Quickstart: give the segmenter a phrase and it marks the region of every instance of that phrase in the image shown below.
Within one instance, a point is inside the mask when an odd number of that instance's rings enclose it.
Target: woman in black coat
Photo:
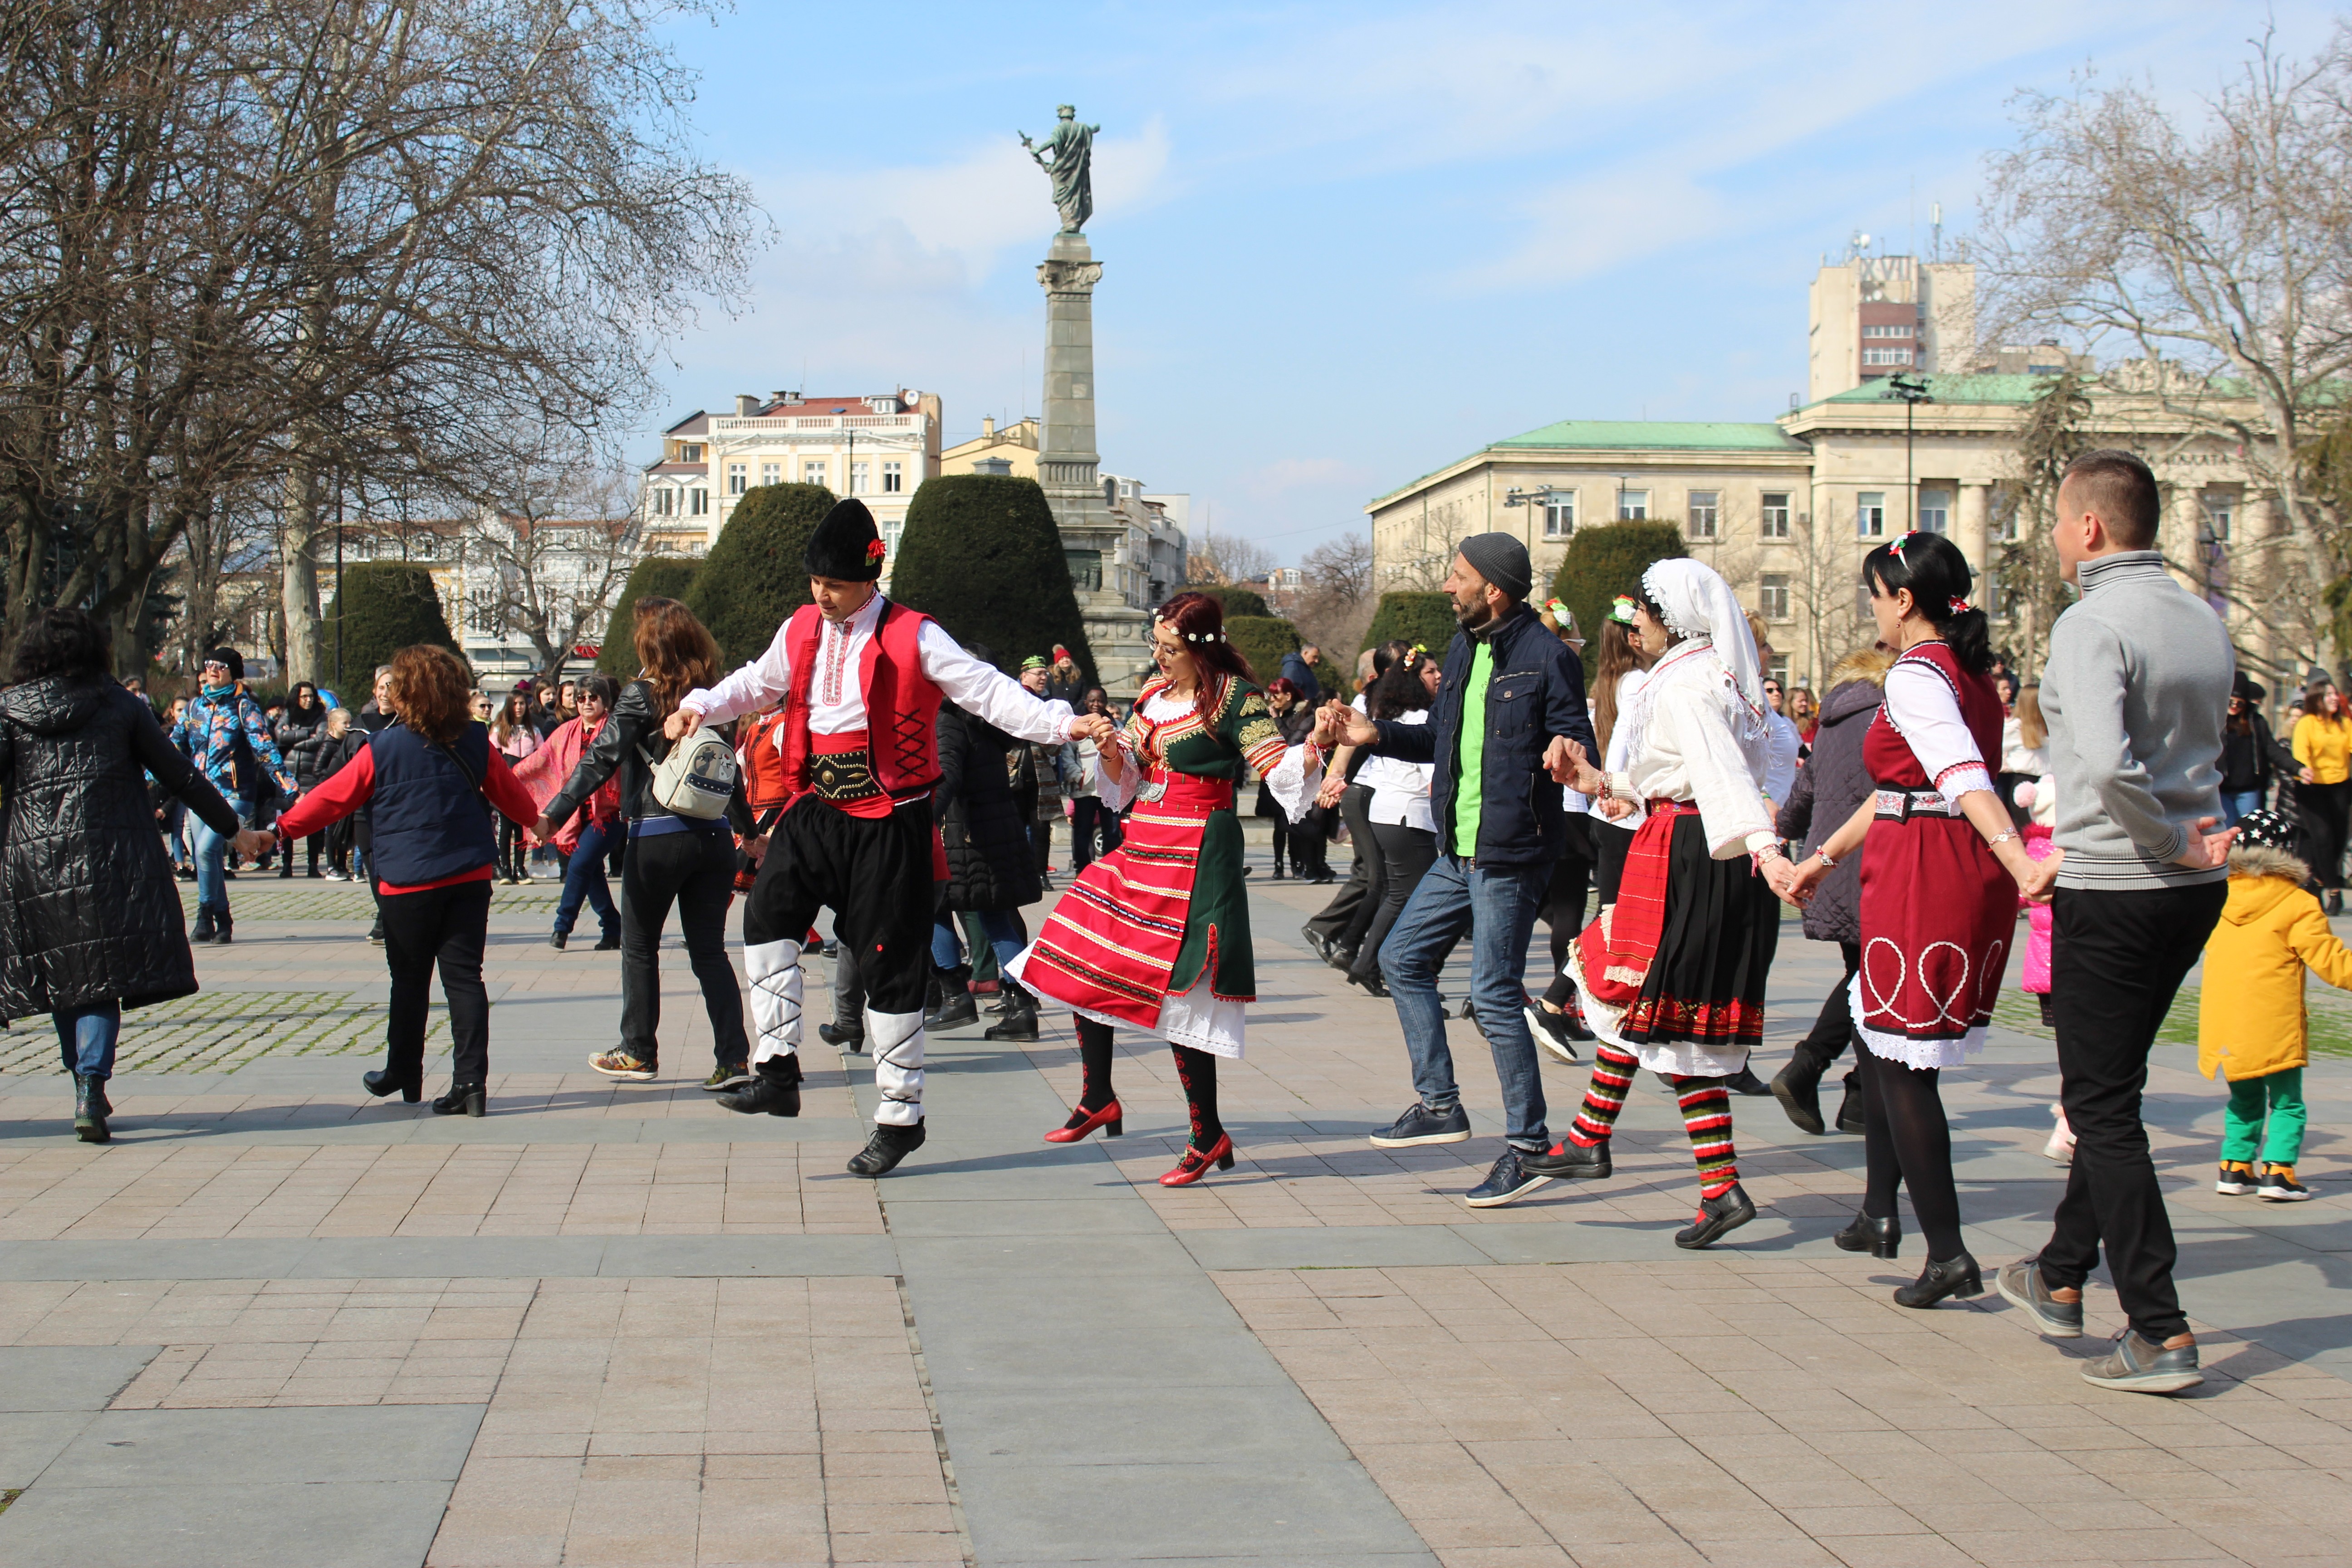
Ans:
[[[122,1010],[185,995],[198,988],[173,868],[163,850],[144,783],[149,773],[224,837],[237,832],[236,816],[214,787],[170,742],[149,708],[110,679],[107,632],[80,610],[44,608],[30,615],[15,659],[14,688],[0,697],[0,1019],[50,1013],[76,1089],[75,1128],[83,1142],[108,1142],[106,1083],[112,1074]]]
[[[1019,742],[950,702],[941,703],[938,725],[940,779],[932,795],[949,870],[935,913],[933,958],[942,998],[927,1020],[927,1028],[946,1028],[976,1021],[978,1014],[967,984],[971,970],[962,961],[953,922],[955,913],[975,913],[1001,966],[1019,953],[1028,941],[1018,910],[1043,898],[1043,889],[1026,826],[1008,774],[1006,754]],[[989,1040],[1036,1040],[1035,1000],[1008,976],[1003,978],[1007,1001],[1003,1021],[984,1032]]]
[[[308,794],[323,780],[334,745],[327,732],[328,711],[312,682],[297,682],[276,721],[272,736],[296,784],[296,799]],[[320,862],[325,834],[314,834],[307,839],[308,877],[317,879],[322,876]],[[290,845],[278,872],[282,879],[294,876],[294,858]],[[295,799],[280,801],[281,811],[295,805]]]
[[[1882,702],[1884,675],[1893,660],[1874,649],[1853,654],[1834,667],[1808,763],[1800,769],[1788,803],[1780,811],[1775,828],[1785,840],[1804,842],[1804,855],[1811,855],[1848,819],[1874,786],[1862,758],[1863,739]],[[1812,1135],[1826,1132],[1817,1097],[1820,1083],[1853,1033],[1848,990],[1860,964],[1859,858],[1856,855],[1824,879],[1805,910],[1802,928],[1810,940],[1839,942],[1844,961],[1843,976],[1825,999],[1815,1026],[1769,1086],[1793,1123]],[[1862,1131],[1859,1090],[1849,1077],[1846,1100],[1836,1115],[1841,1131]]]

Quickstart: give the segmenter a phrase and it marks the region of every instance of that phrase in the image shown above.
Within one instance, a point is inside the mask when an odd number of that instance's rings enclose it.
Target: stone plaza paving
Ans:
[[[1075,1042],[1063,1017],[1034,1046],[934,1038],[927,1147],[879,1183],[845,1173],[873,1102],[869,1064],[812,1042],[802,1119],[732,1117],[699,1091],[709,1040],[681,951],[667,944],[663,1079],[616,1086],[583,1065],[614,1038],[618,955],[547,948],[548,887],[499,889],[491,921],[492,1115],[477,1121],[365,1097],[385,990],[358,890],[242,879],[236,946],[198,950],[202,995],[129,1018],[113,1144],[79,1145],[45,1020],[0,1038],[0,1565],[1087,1563],[1594,1565],[2342,1563],[2352,1558],[2352,1242],[2345,1153],[2352,1063],[2315,1061],[2305,1205],[2273,1205],[2210,1191],[2221,1099],[2183,1044],[2160,1047],[2148,1107],[2210,1381],[2177,1400],[2098,1392],[2076,1374],[2118,1324],[2104,1284],[2091,1290],[2089,1338],[2044,1342],[1995,1296],[1909,1313],[1886,1298],[1920,1266],[1916,1230],[1894,1265],[1831,1247],[1858,1196],[1860,1139],[1801,1135],[1769,1100],[1734,1100],[1744,1180],[1762,1215],[1709,1253],[1675,1250],[1695,1189],[1680,1121],[1645,1079],[1622,1121],[1612,1182],[1548,1186],[1512,1208],[1473,1212],[1458,1201],[1500,1147],[1492,1065],[1471,1025],[1450,1026],[1475,1141],[1390,1154],[1364,1142],[1411,1099],[1394,1014],[1306,955],[1296,929],[1326,890],[1259,881],[1251,1058],[1223,1079],[1238,1168],[1191,1190],[1156,1186],[1183,1139],[1183,1108],[1165,1050],[1136,1041],[1118,1064],[1128,1136],[1065,1149],[1039,1142],[1077,1092]],[[2041,1158],[2056,1072],[2028,1005],[1978,1067],[1946,1079],[1971,1247],[1990,1268],[2038,1245],[2063,1174]],[[1771,997],[1767,1075],[1810,1023],[1835,960],[1788,925]],[[1555,1129],[1572,1115],[1583,1073],[1546,1068]]]

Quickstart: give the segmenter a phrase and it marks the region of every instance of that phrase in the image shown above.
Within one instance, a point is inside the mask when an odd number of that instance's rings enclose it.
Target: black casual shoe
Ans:
[[[463,1114],[476,1118],[486,1117],[486,1087],[480,1084],[462,1085],[453,1084],[448,1092],[431,1102],[435,1114]]]
[[[569,933],[561,931],[551,931],[548,939],[549,946],[558,951],[565,950]]]
[[[1033,1042],[1039,1038],[1035,1007],[1024,1002],[1004,1011],[1003,1021],[983,1030],[983,1039],[995,1041]]]
[[[196,872],[193,866],[182,865],[176,868],[174,874],[176,879],[184,881],[193,881],[196,879]]]
[[[753,1077],[745,1063],[719,1063],[700,1086],[705,1091],[717,1093],[750,1083]]]
[[[1703,1199],[1693,1225],[1675,1233],[1675,1245],[1685,1249],[1706,1248],[1724,1235],[1755,1218],[1758,1212],[1741,1186],[1736,1183],[1725,1193],[1715,1199]]]
[[[2260,1188],[2260,1182],[2250,1163],[2224,1162],[2219,1166],[2215,1192],[2226,1195],[2245,1195],[2256,1193]]]
[[[857,1054],[862,1052],[866,1037],[863,1027],[831,1024],[823,1024],[818,1026],[817,1032],[821,1040],[846,1053]]]
[[[1554,1013],[1531,999],[1522,1008],[1535,1043],[1555,1059],[1569,1064],[1580,1063],[1580,1058],[1572,1043],[1575,1038],[1570,1028],[1571,1021],[1565,1013]]]
[[[1865,1131],[1865,1124],[1862,1095],[1856,1072],[1850,1070],[1843,1079],[1844,1091],[1834,1122],[1837,1131],[1859,1135]]]
[[[1749,1066],[1744,1065],[1737,1073],[1724,1076],[1720,1080],[1730,1092],[1751,1097],[1770,1096],[1774,1092],[1769,1086],[1756,1077]]]
[[[1804,1132],[1819,1137],[1828,1131],[1822,1117],[1818,1089],[1825,1068],[1801,1050],[1771,1080],[1769,1090],[1781,1104],[1790,1121]]]
[[[190,944],[208,944],[213,941],[215,931],[215,913],[210,906],[199,904],[195,920],[189,932]]]
[[[1556,1179],[1605,1179],[1612,1174],[1610,1143],[1606,1140],[1589,1147],[1564,1140],[1547,1152],[1525,1154],[1523,1166],[1531,1173]]]
[[[107,1123],[108,1108],[102,1093],[102,1080],[76,1072],[74,1076],[76,1093],[74,1123],[78,1139],[83,1142],[104,1143],[110,1141],[110,1132]]]
[[[1467,1142],[1473,1136],[1465,1111],[1457,1104],[1443,1111],[1433,1110],[1416,1101],[1388,1128],[1369,1137],[1372,1146],[1379,1148],[1400,1148]]]
[[[767,1114],[782,1117],[798,1117],[801,1110],[801,1087],[798,1081],[786,1082],[780,1079],[755,1073],[746,1087],[719,1095],[718,1104],[732,1111],[747,1114]]]
[[[1852,1223],[1832,1237],[1834,1244],[1842,1249],[1853,1252],[1865,1252],[1876,1258],[1892,1259],[1898,1257],[1902,1234],[1899,1217],[1891,1215],[1884,1219],[1875,1219],[1858,1210]]]
[[[877,1176],[894,1169],[907,1155],[922,1146],[927,1135],[923,1121],[919,1119],[911,1128],[877,1124],[866,1146],[848,1162],[847,1169],[855,1175]]]
[[[1323,954],[1327,964],[1345,974],[1350,973],[1354,967],[1358,950],[1351,948],[1343,948],[1335,943],[1328,944]]]
[[[616,952],[622,948],[622,940],[618,931],[607,931],[603,934],[592,951],[598,952]]]
[[[1389,999],[1391,994],[1381,975],[1377,973],[1367,974],[1349,974],[1349,982],[1372,997],[1378,999]]]
[[[213,945],[229,945],[233,939],[233,919],[230,910],[224,909],[216,912],[215,930],[212,939]]]
[[[2107,1389],[2160,1394],[2182,1392],[2202,1384],[2198,1348],[2194,1343],[2168,1350],[2127,1329],[2115,1339],[2115,1349],[2107,1355],[2084,1364],[2081,1375],[2086,1383]]]
[[[1995,1285],[2002,1298],[2026,1313],[2042,1336],[2058,1339],[2080,1338],[2084,1331],[2083,1303],[2054,1301],[2039,1270],[2038,1258],[2027,1258],[2004,1266],[1997,1274]]]
[[[1330,940],[1309,925],[1301,927],[1301,936],[1309,951],[1328,963],[1330,959],[1333,945]]]
[[[2314,1195],[2310,1190],[2296,1180],[2294,1166],[2273,1163],[2266,1166],[2258,1190],[2261,1197],[2268,1202],[2298,1202],[2309,1200]]]
[[[1949,1295],[1970,1299],[1981,1295],[1983,1289],[1979,1264],[1965,1249],[1948,1259],[1929,1259],[1916,1280],[1911,1285],[1895,1289],[1892,1298],[1897,1305],[1913,1309],[1929,1309]]]
[[[1527,1194],[1549,1183],[1552,1177],[1530,1172],[1526,1166],[1527,1154],[1515,1147],[1507,1147],[1492,1166],[1486,1178],[1464,1195],[1467,1206],[1480,1208],[1507,1205]]]
[[[385,945],[385,935],[380,921],[373,924],[367,934],[366,940],[372,946],[382,947]]]

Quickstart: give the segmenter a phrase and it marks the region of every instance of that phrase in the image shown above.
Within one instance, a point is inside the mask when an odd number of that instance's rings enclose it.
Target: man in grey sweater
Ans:
[[[2181,981],[2195,963],[2226,901],[2228,835],[2208,835],[2219,820],[2221,730],[2235,668],[2227,631],[2210,607],[2172,580],[2157,548],[2161,496],[2147,467],[2130,452],[2095,449],[2073,460],[2059,489],[2053,540],[2063,573],[2084,595],[2054,622],[2040,696],[2058,789],[2057,857],[2043,863],[2038,891],[2054,882],[2052,992],[2064,1111],[2077,1145],[2050,1240],[2039,1256],[2004,1268],[1998,1288],[2053,1338],[2082,1334],[2082,1287],[2102,1247],[2130,1328],[2109,1355],[2085,1364],[2084,1378],[2102,1387],[2172,1394],[2201,1383],[2197,1350],[2172,1281],[2177,1251],[2140,1115],[2149,1048]]]

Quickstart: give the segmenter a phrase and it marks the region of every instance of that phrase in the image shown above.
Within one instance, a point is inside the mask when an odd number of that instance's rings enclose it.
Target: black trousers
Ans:
[[[397,1083],[413,1084],[421,1080],[431,982],[436,963],[449,1012],[453,1040],[453,1084],[483,1084],[487,1079],[488,1002],[481,973],[492,885],[487,879],[411,892],[379,896],[390,982],[386,1071]]]
[[[1854,1033],[1851,1009],[1850,985],[1860,966],[1860,943],[1839,942],[1844,964],[1843,975],[1824,1000],[1812,1030],[1794,1049],[1792,1060],[1806,1062],[1822,1073],[1843,1052]]]
[[[2347,841],[2347,827],[2352,827],[2352,779],[2330,784],[2298,785],[2298,794],[2311,834],[2312,867],[2316,880],[2326,889],[2344,888],[2343,861]]]
[[[1437,856],[1435,833],[1402,824],[1373,824],[1370,830],[1380,848],[1381,859],[1378,901],[1359,941],[1354,943],[1356,956],[1349,971],[1350,978],[1369,978],[1380,973],[1379,950]]]
[[[927,986],[934,904],[931,812],[928,797],[908,802],[883,818],[853,817],[812,795],[805,795],[780,819],[747,902],[743,938],[750,948],[782,940],[801,942],[823,909],[834,910],[835,936],[845,951],[856,952],[856,972],[875,1014],[921,1013]]]
[[[2178,1252],[2140,1115],[2150,1046],[2183,978],[2197,961],[2228,897],[2225,881],[2177,888],[2098,891],[2060,887],[2053,900],[2052,982],[2063,1107],[2077,1144],[2050,1240],[2040,1255],[2042,1276],[2052,1288],[2079,1288],[2105,1248],[2110,1276],[2133,1329],[2157,1343],[2187,1329],[2172,1278]]]
[[[661,1004],[658,944],[673,905],[677,907],[692,971],[700,985],[719,1064],[740,1064],[750,1059],[740,990],[726,950],[726,917],[731,897],[737,851],[723,818],[714,827],[639,837],[632,840],[625,860],[621,908],[623,992],[621,1041],[623,1048],[646,1064],[657,1063]]]
[[[1616,900],[1624,864],[1636,829],[1596,820],[1591,826],[1595,864],[1594,881],[1600,905],[1606,907]]]
[[[1370,787],[1350,784],[1341,792],[1339,810],[1348,828],[1355,853],[1351,874],[1325,909],[1307,922],[1309,929],[1336,944],[1342,944],[1342,939],[1367,900],[1374,897],[1373,874],[1380,858],[1368,815],[1371,792]]]

